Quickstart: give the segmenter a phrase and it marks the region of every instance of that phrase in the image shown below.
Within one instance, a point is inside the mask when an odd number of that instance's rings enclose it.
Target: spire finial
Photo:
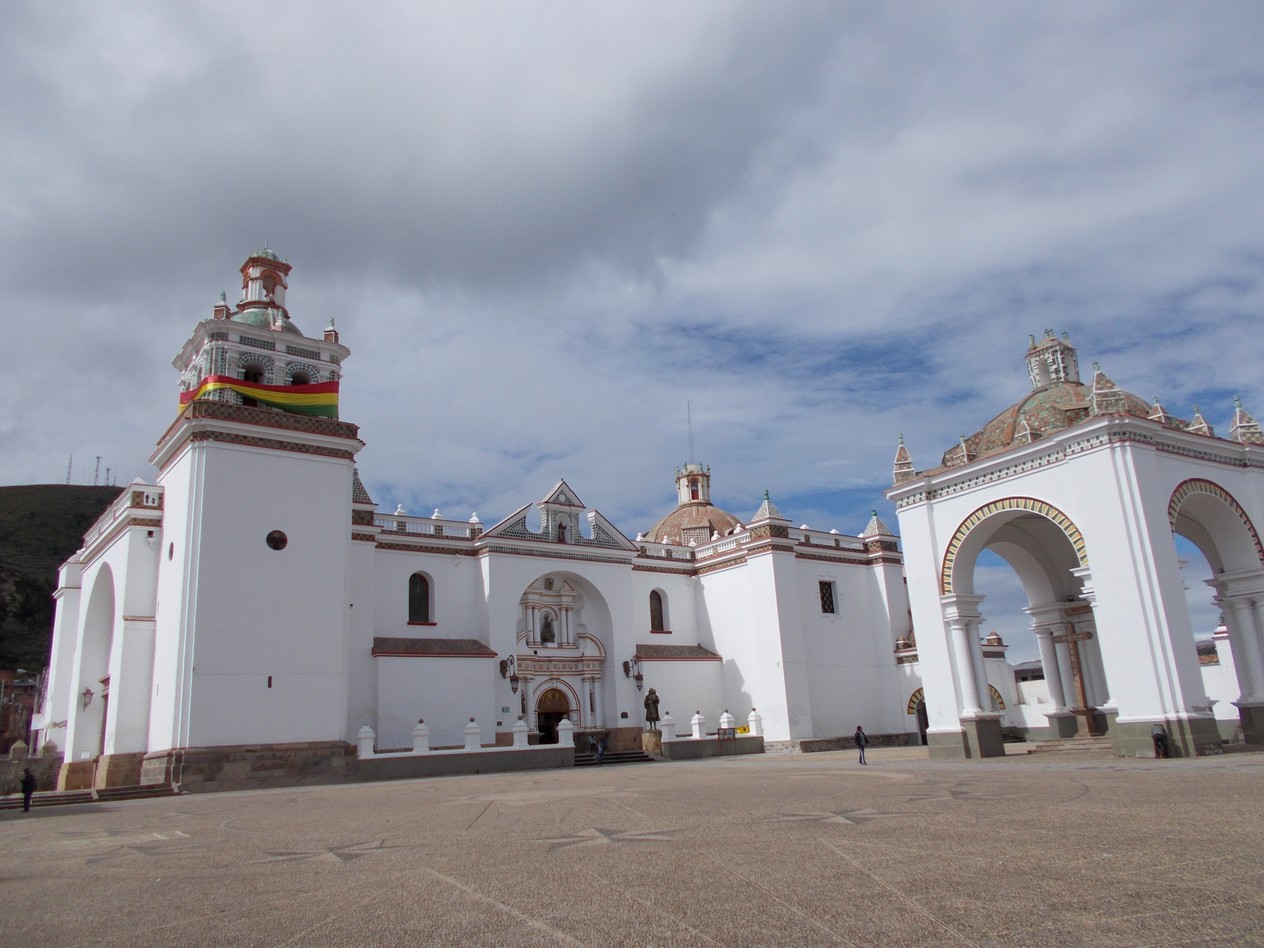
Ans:
[[[763,495],[763,499],[766,501],[770,499],[769,489],[765,488]]]

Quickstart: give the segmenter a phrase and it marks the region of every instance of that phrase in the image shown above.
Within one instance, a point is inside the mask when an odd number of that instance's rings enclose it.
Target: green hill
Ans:
[[[29,485],[0,487],[0,668],[23,668],[32,671],[47,665],[52,630],[53,598],[59,566],[79,548],[85,531],[121,493],[123,488],[68,485]]]

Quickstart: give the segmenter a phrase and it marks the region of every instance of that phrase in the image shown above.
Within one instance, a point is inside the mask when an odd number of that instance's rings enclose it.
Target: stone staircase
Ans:
[[[91,803],[119,802],[127,800],[163,797],[176,795],[176,790],[169,784],[106,788],[98,790],[51,791],[37,792],[32,796],[32,808],[61,806]],[[23,796],[19,793],[0,797],[0,810],[21,810],[23,803]]]
[[[641,751],[609,751],[604,756],[600,766],[607,766],[615,764],[652,763],[656,759]],[[598,766],[597,758],[590,752],[581,752],[576,750],[574,762],[576,767],[587,766]]]
[[[1056,740],[1049,740],[1036,742],[1031,746],[1030,753],[1046,753],[1089,752],[1109,755],[1113,753],[1113,742],[1109,736],[1097,736],[1095,737],[1078,737]]]

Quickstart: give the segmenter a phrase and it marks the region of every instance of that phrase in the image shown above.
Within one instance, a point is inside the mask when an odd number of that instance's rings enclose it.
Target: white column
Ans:
[[[961,694],[960,699],[962,704],[961,713],[965,716],[973,716],[982,712],[978,704],[978,690],[973,662],[971,655],[969,637],[973,634],[969,623],[962,618],[955,617],[949,620],[949,624],[954,664],[957,671]]]
[[[599,686],[602,680],[599,676],[592,679],[591,683],[594,700],[594,725],[599,727],[603,725],[605,719],[602,692]]]
[[[980,709],[989,713],[993,710],[990,690],[986,674],[986,667],[982,652],[982,647],[979,632],[982,625],[982,616],[969,620],[968,625],[969,630],[968,641],[973,669],[978,690],[978,702]]]
[[[1057,656],[1063,689],[1062,695],[1064,707],[1069,708],[1077,707],[1078,697],[1075,693],[1075,681],[1069,651],[1070,643],[1055,643],[1055,651]]]
[[[1040,655],[1053,712],[1057,713],[1064,712],[1066,708],[1060,667],[1057,658],[1055,645],[1052,640],[1052,630],[1048,627],[1034,629],[1037,638]]]
[[[1258,699],[1264,698],[1264,656],[1262,656],[1261,640],[1264,636],[1264,601],[1254,598],[1250,602],[1249,614],[1251,622],[1244,628],[1242,637],[1246,661],[1249,665],[1249,679],[1253,687],[1251,698]]]

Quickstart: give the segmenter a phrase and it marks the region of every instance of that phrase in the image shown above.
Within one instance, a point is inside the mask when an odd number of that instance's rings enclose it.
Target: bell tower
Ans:
[[[363,447],[356,426],[337,419],[340,363],[349,353],[333,331],[307,338],[292,324],[284,307],[289,266],[267,249],[253,252],[242,267],[242,299],[233,312],[223,301],[197,326],[173,363],[181,375],[180,411],[150,457],[164,491],[164,515],[157,583],[159,603],[153,647],[154,686],[149,741],[153,767],[178,772],[184,748],[259,747],[299,742],[337,755],[347,742],[344,669],[355,454]]]

